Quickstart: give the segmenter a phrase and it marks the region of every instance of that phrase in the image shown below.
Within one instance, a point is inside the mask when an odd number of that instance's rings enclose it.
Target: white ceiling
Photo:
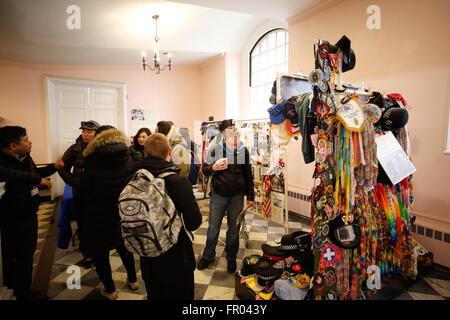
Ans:
[[[143,50],[151,57],[155,25],[152,15],[159,14],[158,31],[161,52],[170,51],[176,64],[198,64],[222,52],[240,52],[254,31],[261,25],[273,22],[285,22],[290,17],[321,1],[317,0],[180,0],[173,1],[141,0],[0,0],[0,59],[27,62],[65,64],[136,64]],[[81,10],[81,30],[69,30],[66,26],[66,21],[70,14],[66,12],[67,6],[77,4]]]

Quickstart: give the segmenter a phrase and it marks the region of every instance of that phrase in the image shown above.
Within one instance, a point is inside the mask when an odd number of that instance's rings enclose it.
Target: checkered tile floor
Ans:
[[[49,202],[45,202],[40,205],[39,210],[37,214],[38,218],[38,233],[37,246],[35,254],[33,260],[33,278],[40,258],[47,234],[51,221],[53,213],[54,207],[54,203]]]
[[[68,266],[80,264],[82,256],[77,247],[70,244],[67,250],[56,249],[50,284],[47,294],[51,300],[105,300],[100,291],[103,286],[94,269],[85,269],[80,265],[81,277],[81,289],[68,290],[66,282],[70,275],[67,271]],[[435,266],[424,278],[407,284],[401,281],[395,280],[383,285],[381,290],[371,299],[378,300],[435,300],[450,299],[450,272]],[[216,260],[203,270],[195,270],[195,300],[237,300],[234,288],[234,274],[228,273],[226,269],[227,265],[225,257],[224,248],[226,229],[226,218],[224,218],[216,251]],[[237,262],[238,269],[242,266],[242,259],[246,256],[253,254],[261,254],[261,244],[266,243],[275,245],[285,232],[284,227],[276,223],[264,219],[257,215],[247,213],[246,218],[247,228],[249,232],[249,241],[246,249],[241,241]],[[130,290],[126,284],[126,271],[117,253],[113,250],[110,257],[111,265],[116,286],[119,291],[119,300],[146,300],[146,293],[139,266],[138,258],[136,256],[136,265],[139,287],[137,291]],[[194,232],[195,240],[193,246],[197,260],[200,258],[206,241],[206,235],[208,224],[208,206],[209,200],[198,200],[203,217],[203,224]],[[52,204],[42,204],[39,213],[39,233],[38,248],[35,259],[37,263],[49,223]],[[289,222],[290,233],[299,230],[310,231],[310,226],[305,225],[298,222]],[[75,223],[72,230],[76,229]]]

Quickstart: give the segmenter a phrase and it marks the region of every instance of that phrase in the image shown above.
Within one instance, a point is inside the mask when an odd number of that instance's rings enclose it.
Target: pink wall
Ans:
[[[45,113],[46,108],[43,76],[47,75],[113,82],[123,82],[127,84],[128,107],[139,106],[158,108],[158,117],[162,120],[172,120],[179,127],[188,127],[192,135],[194,128],[194,121],[202,118],[199,105],[201,89],[200,80],[200,71],[198,66],[175,66],[171,72],[165,71],[158,75],[148,71],[144,72],[140,66],[100,66],[78,65],[50,65],[26,64],[4,61],[0,63],[0,116],[14,123],[26,127],[33,142],[33,149],[32,154],[35,161],[40,163],[48,161],[47,145],[45,141],[47,132]]]
[[[450,233],[450,189],[448,185],[450,178],[450,156],[443,153],[447,134],[449,99],[449,48],[448,41],[450,2],[446,0],[423,1],[415,0],[386,0],[382,1],[352,0],[327,0],[317,6],[289,19],[290,45],[290,72],[302,71],[307,74],[314,68],[312,51],[315,38],[336,43],[344,33],[351,40],[356,56],[356,65],[354,70],[344,73],[344,81],[358,83],[362,81],[373,90],[385,93],[401,93],[410,105],[408,126],[410,134],[413,162],[417,170],[414,176],[414,190],[415,202],[412,214],[417,216],[417,223],[441,231]],[[303,161],[290,161],[289,173],[290,183],[309,189],[313,166],[305,166]],[[377,4],[381,10],[381,30],[369,30],[366,26],[366,21],[369,16],[365,11],[370,4]],[[446,252],[439,249],[434,256],[443,264],[450,266],[449,244],[441,241],[432,240],[445,247]]]
[[[225,55],[221,54],[205,62],[200,65],[200,83],[201,91],[200,95],[201,117],[199,120],[208,121],[209,116],[213,116],[215,121],[225,119],[226,103],[226,66]]]

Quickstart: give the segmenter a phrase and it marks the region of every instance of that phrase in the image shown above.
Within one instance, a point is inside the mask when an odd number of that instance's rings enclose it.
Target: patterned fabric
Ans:
[[[171,174],[176,174],[173,172],[167,172],[162,174],[155,178],[151,173],[144,169],[140,169],[124,189],[119,198],[119,213],[121,217],[121,223],[122,237],[128,250],[141,256],[152,257],[157,257],[170,249],[177,241],[178,235],[181,229],[182,223],[180,216],[176,210],[172,201],[165,191],[165,183],[163,178]]]

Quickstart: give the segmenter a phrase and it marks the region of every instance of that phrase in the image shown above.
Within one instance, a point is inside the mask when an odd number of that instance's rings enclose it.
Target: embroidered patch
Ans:
[[[321,249],[321,254],[320,263],[324,265],[326,267],[332,267],[340,262],[342,258],[342,256],[340,248],[336,245],[327,243]]]
[[[336,282],[336,277],[333,270],[330,270],[325,274],[324,279],[325,283],[329,286],[333,286]]]

